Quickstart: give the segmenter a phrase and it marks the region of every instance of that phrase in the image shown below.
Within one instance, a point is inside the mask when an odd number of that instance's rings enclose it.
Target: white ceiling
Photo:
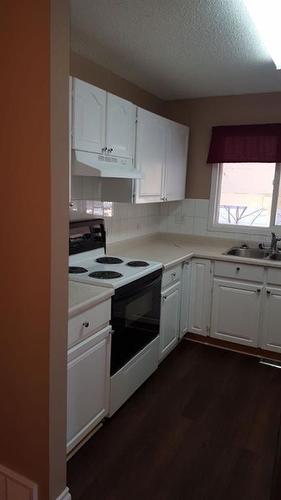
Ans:
[[[173,99],[208,96],[281,91],[281,71],[277,71],[266,49],[262,44],[242,0],[71,0],[72,46],[74,51],[96,62],[163,99]]]

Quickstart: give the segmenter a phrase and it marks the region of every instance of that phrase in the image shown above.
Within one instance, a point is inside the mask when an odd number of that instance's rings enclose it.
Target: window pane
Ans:
[[[270,218],[275,170],[275,164],[271,163],[230,163],[222,165],[221,188],[220,198],[218,201],[218,223],[223,224],[246,226],[268,227],[270,224]]]
[[[279,191],[277,203],[276,217],[275,224],[277,225],[281,225],[281,181],[279,184]]]

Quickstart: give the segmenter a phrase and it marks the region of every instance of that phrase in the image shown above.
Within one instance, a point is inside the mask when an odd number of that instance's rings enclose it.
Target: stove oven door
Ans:
[[[115,294],[112,298],[112,327],[113,329],[111,351],[111,375],[115,374],[121,368],[156,337],[159,333],[161,300],[161,286],[162,270],[158,270],[150,274],[116,290]]]

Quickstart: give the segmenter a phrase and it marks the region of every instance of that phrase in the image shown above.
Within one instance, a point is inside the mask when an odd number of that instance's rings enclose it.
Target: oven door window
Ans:
[[[155,338],[159,334],[160,314],[161,278],[161,271],[157,271],[150,275],[124,287],[117,291],[112,301],[112,325],[113,329],[111,355],[111,374],[115,373]]]

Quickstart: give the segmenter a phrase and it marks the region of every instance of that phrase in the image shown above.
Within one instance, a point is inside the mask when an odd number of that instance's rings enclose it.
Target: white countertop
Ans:
[[[125,240],[121,242],[111,243],[107,245],[107,253],[111,255],[146,260],[154,260],[162,263],[165,269],[194,257],[204,258],[244,263],[252,265],[257,265],[281,268],[281,261],[276,262],[269,260],[248,258],[223,255],[227,250],[234,246],[239,246],[239,242],[232,239],[227,239],[198,236],[192,236],[176,234],[156,233],[147,236]],[[96,286],[70,281],[69,284],[69,318],[109,298],[114,294],[114,290],[110,288]],[[252,242],[248,246],[254,246]]]
[[[110,298],[114,294],[114,290],[111,288],[100,287],[77,282],[69,281],[69,318],[70,318]]]
[[[160,233],[113,243],[107,245],[107,253],[111,255],[128,257],[146,260],[154,260],[162,263],[165,269],[184,261],[192,257],[197,257],[235,262],[281,268],[281,261],[276,261],[232,256],[224,255],[224,252],[235,246],[239,246],[240,242],[232,239],[227,239],[199,236]],[[257,246],[250,242],[249,247]]]

